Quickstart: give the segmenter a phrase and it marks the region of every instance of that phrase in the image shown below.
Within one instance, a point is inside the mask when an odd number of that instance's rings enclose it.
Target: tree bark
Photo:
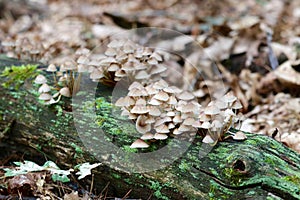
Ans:
[[[108,191],[115,196],[123,196],[131,189],[130,198],[153,199],[264,199],[268,197],[282,199],[300,199],[300,155],[270,137],[247,133],[248,140],[240,142],[229,140],[219,143],[212,148],[201,144],[200,140],[196,138],[183,154],[169,165],[162,169],[148,172],[134,173],[125,172],[122,168],[126,168],[125,164],[111,165],[113,158],[102,154],[101,166],[93,170],[94,176],[94,187],[100,191],[109,183]],[[1,100],[0,105],[0,159],[13,152],[21,152],[25,154],[25,159],[38,162],[44,157],[53,161],[63,168],[73,167],[79,163],[88,162],[92,163],[99,162],[98,155],[94,155],[84,142],[74,124],[74,117],[70,111],[70,101],[65,99],[57,106],[45,106],[38,102],[32,85],[25,83],[23,87],[17,91],[6,89],[1,86],[0,91]],[[76,122],[78,127],[82,123],[88,127],[94,127],[104,125],[90,121],[89,116],[83,115],[81,122]],[[1,58],[0,65],[1,73],[6,66],[19,63],[16,61]],[[107,120],[105,130],[108,134],[117,131],[109,126],[110,120]],[[87,129],[85,134],[94,136],[93,129]],[[116,161],[120,161],[127,158],[116,158]],[[99,141],[100,145],[105,145],[104,141]],[[0,77],[2,83],[6,77]],[[104,115],[112,119],[117,117]],[[112,138],[117,140],[121,138]]]

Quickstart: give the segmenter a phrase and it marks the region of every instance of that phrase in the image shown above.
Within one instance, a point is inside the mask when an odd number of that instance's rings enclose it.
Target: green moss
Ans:
[[[28,64],[30,65],[26,65],[16,66],[6,67],[0,76],[5,77],[6,77],[6,81],[3,83],[2,84],[3,87],[8,88],[13,86],[14,89],[17,90],[24,84],[27,79],[33,78],[38,75],[37,66],[38,65],[32,65]]]

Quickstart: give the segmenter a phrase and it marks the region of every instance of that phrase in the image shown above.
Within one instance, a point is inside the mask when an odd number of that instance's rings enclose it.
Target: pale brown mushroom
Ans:
[[[143,134],[140,139],[145,140],[150,140],[154,138],[154,135],[152,133],[148,132],[144,134]]]
[[[42,93],[39,97],[40,100],[48,101],[52,99],[52,96],[48,93]]]
[[[39,75],[35,78],[34,83],[39,84],[43,84],[47,82],[47,81],[46,77],[42,75]]]
[[[149,132],[151,129],[151,124],[148,124],[144,122],[147,120],[147,117],[143,115],[139,115],[136,122],[136,128],[138,132],[143,133]]]
[[[161,91],[159,92],[153,96],[153,98],[158,100],[161,101],[167,101],[169,99],[169,95],[165,92]]]
[[[50,64],[47,68],[46,71],[51,72],[56,72],[57,70],[56,66],[54,64]]]
[[[46,93],[50,91],[52,89],[49,87],[50,86],[45,83],[39,88],[38,92],[41,93]]]
[[[159,140],[164,140],[168,138],[168,135],[167,135],[163,133],[155,133],[154,135],[154,139]]]
[[[141,139],[137,139],[136,141],[131,144],[130,148],[147,148],[150,146],[148,144]]]
[[[60,89],[59,93],[63,96],[67,97],[71,97],[71,93],[68,87],[64,87]]]

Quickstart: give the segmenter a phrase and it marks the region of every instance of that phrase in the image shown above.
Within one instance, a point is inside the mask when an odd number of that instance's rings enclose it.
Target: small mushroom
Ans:
[[[39,75],[35,78],[34,83],[39,84],[43,84],[47,82],[47,81],[46,77],[42,75]]]
[[[42,93],[39,97],[40,100],[48,101],[52,99],[52,96],[48,93]]]
[[[154,135],[154,139],[159,140],[164,140],[168,138],[168,135],[167,135],[163,133],[155,133]]]
[[[39,88],[38,92],[41,93],[46,93],[50,91],[52,89],[49,87],[50,86],[45,83]]]
[[[50,64],[47,68],[46,71],[51,72],[56,72],[57,70],[56,66],[54,64]]]
[[[219,112],[221,112],[219,108],[214,105],[210,105],[208,106],[204,109],[204,113],[207,115],[216,115],[221,113]]]
[[[59,93],[63,96],[67,97],[71,97],[71,93],[68,87],[64,87],[60,89]]]
[[[153,96],[153,98],[158,100],[161,101],[167,101],[169,99],[169,95],[165,92],[161,91],[159,92]]]
[[[247,139],[247,136],[241,131],[239,131],[235,133],[232,135],[232,138],[235,140],[243,140]]]
[[[208,134],[205,134],[207,135],[203,138],[202,142],[208,144],[214,144],[215,142],[212,137]]]
[[[192,93],[185,91],[183,92],[177,96],[180,100],[185,100],[186,101],[194,99],[194,95]]]
[[[131,144],[130,148],[147,148],[150,146],[148,144],[141,139],[137,139],[136,141]]]
[[[145,140],[150,140],[154,138],[154,135],[152,133],[148,132],[144,134],[143,134],[140,139]]]
[[[143,133],[149,132],[151,129],[151,124],[149,124],[145,123],[145,122],[147,118],[147,117],[143,115],[139,115],[136,122],[136,128],[138,132]]]

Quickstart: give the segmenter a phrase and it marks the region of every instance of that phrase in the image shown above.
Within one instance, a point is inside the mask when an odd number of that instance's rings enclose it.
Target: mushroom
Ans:
[[[52,96],[48,93],[42,93],[39,97],[40,100],[48,101],[52,99]]]
[[[50,91],[52,89],[49,87],[50,86],[45,83],[39,88],[38,92],[41,93],[46,93]]]
[[[208,106],[204,109],[204,113],[207,115],[216,115],[221,113],[219,112],[221,112],[219,108],[214,105],[210,105]]]
[[[232,135],[232,138],[235,140],[243,140],[247,139],[247,137],[242,131],[238,131]]]
[[[167,135],[163,133],[155,133],[154,135],[154,139],[159,140],[164,140],[168,138],[168,135]]]
[[[151,129],[151,124],[149,124],[145,123],[145,122],[147,118],[145,115],[139,115],[136,122],[136,128],[138,132],[143,133],[149,132]]]
[[[182,93],[177,96],[180,100],[185,100],[186,101],[194,99],[194,95],[192,93],[185,91],[182,92]]]
[[[71,97],[71,93],[68,87],[64,87],[60,89],[59,93],[63,96],[67,97]]]
[[[39,84],[43,84],[47,82],[47,81],[46,77],[42,75],[39,75],[35,78],[34,83]]]
[[[170,132],[168,126],[164,124],[162,124],[160,125],[155,127],[155,130],[160,133],[169,133]]]
[[[202,142],[208,144],[214,144],[215,142],[212,137],[208,134],[205,134],[207,135],[203,138]]]
[[[161,91],[159,92],[153,96],[153,98],[161,101],[167,101],[169,99],[169,95],[165,92]]]
[[[56,72],[57,70],[56,66],[54,64],[50,64],[47,68],[46,71],[51,72]]]
[[[144,134],[143,134],[140,139],[145,140],[150,140],[154,138],[154,135],[152,133],[148,132]]]
[[[147,148],[150,146],[148,144],[141,139],[137,139],[136,141],[131,144],[130,148]]]

